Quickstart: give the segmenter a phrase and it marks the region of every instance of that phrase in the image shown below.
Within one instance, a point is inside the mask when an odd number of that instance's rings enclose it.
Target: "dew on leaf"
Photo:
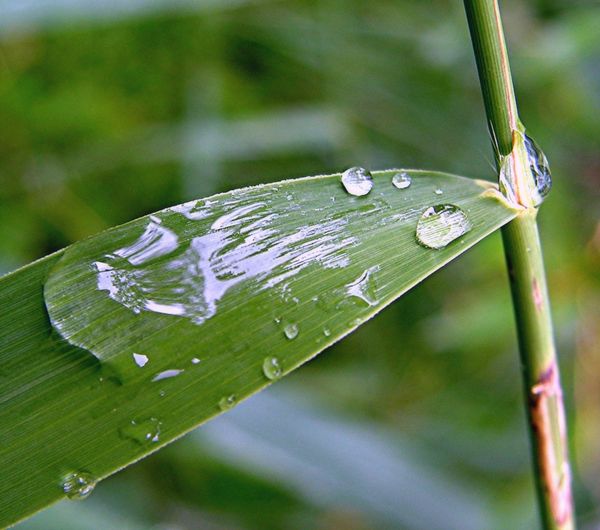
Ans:
[[[405,172],[398,172],[393,175],[392,180],[392,184],[398,189],[406,189],[411,186],[412,180],[409,174]]]
[[[233,394],[231,394],[220,399],[218,405],[221,410],[224,411],[231,409],[235,405],[237,401],[237,397]]]
[[[272,380],[276,380],[282,377],[283,371],[279,359],[271,356],[264,359],[262,366],[263,373],[268,379]]]
[[[181,369],[169,369],[158,373],[152,378],[152,382],[155,382],[175,377],[181,374],[185,370]]]
[[[95,487],[97,480],[90,473],[83,471],[77,471],[67,474],[63,479],[61,485],[63,491],[68,498],[72,500],[82,500],[89,496]]]
[[[162,423],[156,418],[143,419],[145,420],[132,420],[127,424],[119,429],[119,434],[122,438],[131,440],[141,445],[146,445],[158,442],[160,435]]]
[[[375,277],[376,272],[379,270],[379,266],[373,266],[366,270],[354,281],[346,285],[346,294],[354,300],[357,300],[361,303],[368,306],[374,306],[378,304],[377,292],[377,287]]]
[[[288,340],[292,340],[296,338],[298,336],[299,332],[299,328],[298,324],[294,323],[289,323],[284,326],[284,330],[283,331],[285,336]]]
[[[136,365],[140,367],[144,367],[147,363],[148,362],[148,358],[147,356],[143,354],[133,353],[132,355],[134,361]]]
[[[370,172],[361,167],[352,167],[342,173],[341,182],[348,193],[355,196],[363,196],[368,194],[371,190],[373,186],[373,180]]]
[[[425,247],[433,249],[440,249],[445,247],[450,243],[471,230],[471,223],[466,213],[457,206],[450,204],[439,204],[428,208],[423,212],[417,224],[416,231],[416,237],[418,242]]]

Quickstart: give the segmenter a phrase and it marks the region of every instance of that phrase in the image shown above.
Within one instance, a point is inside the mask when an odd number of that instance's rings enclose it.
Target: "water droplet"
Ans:
[[[357,279],[346,286],[346,293],[351,297],[369,306],[374,306],[378,304],[377,293],[376,294],[377,288],[375,280],[375,273],[379,270],[379,266],[373,266],[362,273]]]
[[[145,445],[158,442],[161,430],[162,423],[157,418],[149,418],[144,420],[132,420],[125,426],[119,429],[119,433],[122,438],[132,440],[141,445]]]
[[[210,225],[213,230],[180,245],[178,236],[170,229],[153,221],[148,224],[143,234],[129,246],[120,248],[92,263],[92,271],[96,276],[97,290],[108,292],[109,297],[135,313],[150,312],[186,318],[199,325],[215,315],[218,302],[230,288],[250,279],[271,277],[263,283],[263,288],[269,288],[315,262],[327,268],[338,268],[345,263],[345,249],[352,239],[341,233],[348,220],[331,220],[301,227],[284,236],[272,226],[275,215],[265,211],[265,202],[254,202],[248,205],[228,210]],[[289,263],[293,265],[292,269],[276,274],[275,270]],[[244,238],[238,243],[234,238],[234,232],[242,234]]]
[[[296,338],[298,336],[299,332],[299,327],[296,323],[291,323],[284,326],[284,335],[285,335],[287,339],[292,340]]]
[[[349,194],[356,196],[363,196],[368,194],[371,190],[373,186],[373,180],[370,172],[363,168],[359,167],[352,167],[343,172],[342,175],[341,180],[344,187]]]
[[[535,182],[534,205],[539,206],[550,192],[552,185],[552,179],[547,158],[541,149],[531,137],[524,135],[524,143],[527,153],[528,161],[531,172]]]
[[[195,357],[191,359],[191,363],[194,364],[198,364],[202,361],[198,358]]]
[[[392,183],[396,188],[401,189],[406,189],[412,184],[412,180],[409,174],[405,172],[397,172],[392,178]]]
[[[145,355],[136,353],[133,353],[133,359],[136,364],[140,367],[144,367],[147,363],[149,358]]]
[[[282,377],[283,373],[283,370],[279,361],[278,357],[268,357],[264,359],[262,367],[264,375],[271,380],[276,380]]]
[[[437,195],[441,195],[443,194],[443,190],[439,189],[441,188],[436,188],[438,189],[435,189],[434,193]]]
[[[327,337],[329,337],[331,334],[331,332],[329,328],[325,327],[323,330],[323,334]]]
[[[152,378],[152,382],[156,382],[162,380],[175,377],[181,374],[185,370],[181,369],[170,369],[158,373]]]
[[[70,473],[64,477],[61,485],[63,491],[70,500],[82,500],[89,496],[95,487],[97,481],[90,473],[82,471]]]
[[[225,411],[230,409],[235,405],[237,401],[237,397],[233,394],[231,394],[231,395],[221,398],[218,404],[219,408],[223,411]]]
[[[141,219],[115,232],[108,240],[102,235],[92,243],[84,241],[65,254],[45,285],[45,299],[52,324],[59,334],[71,343],[88,350],[99,359],[110,363],[123,381],[148,372],[148,379],[168,366],[161,366],[157,357],[143,346],[145,333],[169,325],[175,334],[187,328],[188,324],[201,325],[218,314],[219,306],[234,287],[252,296],[294,280],[305,268],[340,269],[348,266],[351,249],[360,241],[348,227],[351,218],[357,218],[356,208],[374,201],[354,199],[338,188],[348,214],[343,218],[333,218],[329,208],[324,208],[323,216],[305,216],[304,199],[298,196],[300,214],[284,199],[285,207],[274,201],[268,192],[249,191],[238,200],[224,195],[215,206],[193,204],[185,207],[185,214],[198,216],[201,208],[206,210],[206,219],[188,221],[181,211],[165,210],[157,217]],[[78,298],[66,305],[60,302],[69,285],[81,287]],[[132,370],[138,363],[132,352],[148,356],[148,369]],[[101,327],[88,325],[99,316],[106,316],[106,325]],[[189,356],[180,367],[191,369]],[[77,274],[66,274],[70,267],[77,269]],[[107,314],[104,300],[112,308]],[[328,196],[322,199],[329,206]],[[79,279],[67,282],[67,277]]]
[[[450,204],[441,204],[427,208],[422,214],[417,224],[416,233],[416,237],[419,243],[428,248],[437,249],[443,248],[453,241],[471,230],[471,224],[465,212],[457,206]]]

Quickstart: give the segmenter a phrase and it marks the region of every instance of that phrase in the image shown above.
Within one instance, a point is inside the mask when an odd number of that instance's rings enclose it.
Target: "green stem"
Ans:
[[[518,124],[518,115],[516,102],[502,24],[497,1],[484,0],[480,1],[465,0],[465,7],[475,54],[477,65],[488,121],[496,146],[502,155],[508,155],[512,150],[513,139],[512,135]]]
[[[528,412],[534,468],[540,510],[544,528],[548,530],[569,530],[574,528],[573,512],[563,399],[553,335],[552,321],[543,260],[536,219],[537,209],[531,206],[531,197],[526,196],[533,183],[518,136],[523,129],[519,120],[498,4],[497,0],[464,0],[488,119],[500,163],[500,156],[510,156],[514,170],[510,176],[514,189],[519,190],[521,211],[518,216],[502,230],[503,239],[515,312],[521,360],[523,368],[526,406]]]

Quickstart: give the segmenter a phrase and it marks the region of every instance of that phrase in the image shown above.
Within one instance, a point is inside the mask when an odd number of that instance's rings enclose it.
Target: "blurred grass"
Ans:
[[[244,185],[309,174],[332,172],[357,164],[371,167],[414,166],[492,178],[491,153],[461,2],[294,0],[239,2],[132,2],[129,10],[113,9],[108,17],[97,15],[98,1],[57,2],[55,11],[38,1],[0,0],[0,272],[4,272],[107,227],[184,200]],[[493,236],[308,366],[279,385],[307,394],[341,421],[368,422],[408,441],[440,470],[440,485],[452,478],[472,492],[485,492],[488,528],[532,528],[535,516],[513,322],[499,237]],[[555,186],[540,215],[560,354],[564,366],[576,471],[576,498],[583,529],[600,525],[600,460],[597,425],[600,414],[600,314],[600,119],[600,12],[597,1],[507,0],[503,2],[515,82],[524,122],[551,159]],[[340,503],[318,504],[278,477],[248,470],[230,455],[183,441],[106,482],[86,503],[59,505],[21,527],[60,529],[75,517],[98,529],[117,524],[119,528],[377,528],[382,524],[373,513]],[[201,487],[189,495],[181,493],[190,469]],[[266,524],[269,500],[281,507]],[[121,501],[121,492],[137,491],[128,504]],[[396,520],[394,528],[419,528]],[[277,428],[288,430],[283,417]]]

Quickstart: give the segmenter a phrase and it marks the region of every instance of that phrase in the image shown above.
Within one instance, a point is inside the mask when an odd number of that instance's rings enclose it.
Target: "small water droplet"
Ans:
[[[331,332],[329,328],[325,327],[323,330],[323,334],[327,337],[329,337],[331,334]]]
[[[531,137],[524,135],[524,143],[527,153],[528,161],[531,172],[535,182],[536,193],[534,195],[534,206],[539,206],[550,192],[552,185],[552,179],[547,158],[541,149]]]
[[[357,279],[346,286],[346,293],[355,300],[357,300],[369,306],[374,306],[378,304],[378,300],[376,292],[377,288],[375,280],[375,273],[379,270],[379,266],[374,266],[364,271]]]
[[[392,184],[398,189],[406,189],[412,184],[412,180],[409,174],[405,172],[397,172],[392,178]]]
[[[416,237],[418,242],[427,248],[438,249],[444,248],[453,241],[471,230],[471,224],[465,212],[457,206],[450,204],[441,204],[427,208],[422,214],[417,224],[416,231]]]
[[[299,327],[296,323],[291,323],[284,326],[284,335],[285,335],[287,339],[292,340],[296,338],[298,336],[299,332]]]
[[[136,353],[133,353],[133,359],[136,364],[140,367],[144,367],[147,363],[149,358],[145,355]]]
[[[125,426],[119,429],[119,433],[122,438],[132,440],[141,445],[146,445],[158,442],[161,430],[162,423],[157,418],[149,418],[144,420],[132,420]]]
[[[264,359],[262,367],[264,375],[271,380],[276,380],[282,377],[283,373],[283,370],[279,361],[278,357],[268,357]]]
[[[170,369],[161,372],[157,374],[152,378],[152,382],[155,382],[160,381],[166,379],[175,377],[181,374],[185,370],[181,369]]]
[[[82,471],[78,471],[67,474],[63,479],[61,485],[63,491],[70,500],[82,500],[89,496],[95,487],[97,481],[90,473]]]
[[[436,188],[438,189],[435,189],[434,193],[437,195],[441,195],[443,194],[443,190],[439,189],[441,188]]]
[[[237,401],[237,397],[233,394],[231,394],[231,395],[221,398],[218,404],[219,408],[223,411],[225,411],[230,409],[235,405]]]
[[[194,364],[198,364],[202,361],[198,358],[195,357],[191,359],[191,363]]]
[[[352,167],[342,173],[341,182],[348,193],[355,196],[363,196],[368,194],[371,190],[373,186],[373,180],[369,171],[361,167]]]

